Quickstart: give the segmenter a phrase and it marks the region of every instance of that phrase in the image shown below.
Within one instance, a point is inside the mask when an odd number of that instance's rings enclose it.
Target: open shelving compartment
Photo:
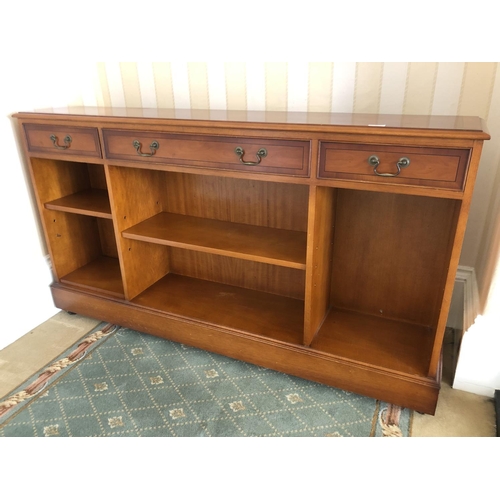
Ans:
[[[461,200],[339,188],[321,187],[324,196],[331,200],[330,209],[325,216],[326,224],[332,227],[329,237],[323,244],[332,246],[329,255],[324,254],[324,268],[330,270],[322,285],[323,294],[328,297],[322,322],[310,338],[310,345],[312,349],[375,368],[412,376],[425,378],[438,369],[431,364],[439,313],[444,291]]]
[[[119,263],[111,210],[103,165],[71,161],[36,158],[31,158],[31,167],[35,190],[50,249],[53,271],[57,280],[62,283],[118,298],[125,298]]]
[[[297,345],[303,342],[305,278],[307,236],[308,186],[303,185],[251,180],[226,176],[206,175],[125,167],[109,166],[110,195],[116,216],[119,251],[121,255],[126,299],[137,306],[192,321]]]

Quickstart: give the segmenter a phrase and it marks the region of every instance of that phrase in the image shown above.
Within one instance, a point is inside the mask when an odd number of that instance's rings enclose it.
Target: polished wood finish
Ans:
[[[300,269],[305,269],[306,251],[306,233],[236,223],[162,212],[122,232],[123,236],[127,238],[211,253]]]
[[[309,142],[270,140],[263,139],[258,141],[245,138],[223,138],[215,136],[202,138],[198,136],[171,134],[164,134],[156,132],[143,132],[103,129],[105,156],[110,159],[127,160],[137,160],[147,162],[157,162],[231,170],[304,176],[309,176]],[[256,154],[261,148],[265,148],[267,152],[266,156],[259,159]],[[237,147],[243,148],[244,154],[241,159],[235,151]],[[134,146],[134,141],[139,141],[140,147],[138,151]],[[154,143],[159,144],[157,150],[149,146]],[[255,165],[243,164],[242,161],[248,163],[259,163]]]
[[[133,303],[151,309],[187,319],[199,321],[212,326],[226,328],[277,340],[295,345],[300,342],[302,335],[303,313],[303,301],[273,294],[269,294],[238,287],[178,275],[170,273],[134,299]],[[167,302],[164,297],[170,297]]]
[[[210,119],[193,119],[180,110],[115,110],[107,116],[100,109],[82,113],[17,113],[41,220],[54,269],[53,298],[58,307],[122,325],[428,413],[434,413],[439,392],[443,336],[483,140],[489,139],[481,120],[467,117],[413,117],[364,115],[210,112]],[[380,173],[392,173],[398,158],[409,157],[410,165],[394,177],[378,177],[366,160],[373,154],[380,158]],[[56,149],[46,134],[72,132],[82,148]],[[256,163],[256,150],[265,147],[269,153],[256,165],[243,165],[234,150],[238,145],[245,150],[244,160]],[[136,151],[133,140],[141,142],[144,157]],[[154,152],[148,147],[153,140],[160,144]]]
[[[82,191],[45,203],[45,207],[52,210],[61,211],[111,219],[112,218],[109,197],[106,190],[89,189],[89,190]]]
[[[375,146],[329,143],[321,143],[321,158],[318,177],[323,178],[333,178],[359,180],[369,180],[373,182],[428,186],[447,189],[462,190],[468,163],[469,150],[426,148]],[[382,174],[389,174],[393,176],[375,175],[373,166],[369,164],[368,160],[373,154],[381,161],[376,171]],[[407,167],[401,168],[398,174],[397,163],[401,158],[407,158],[411,161]]]
[[[381,193],[366,193],[353,190],[339,190],[337,197],[331,292],[331,302],[333,306],[388,318],[435,327],[444,289],[446,265],[450,258],[449,240],[448,231],[454,221],[456,201],[436,198],[428,199],[419,197]]]
[[[60,127],[52,125],[38,125],[26,124],[24,128],[29,151],[35,153],[51,153],[55,152],[67,155],[81,155],[101,157],[101,152],[97,128],[73,127]],[[64,140],[68,136],[72,139],[68,144]],[[55,141],[51,140],[51,136],[55,136]]]
[[[120,298],[124,298],[124,293],[118,259],[100,255],[97,259],[92,261],[84,266],[61,278],[61,283],[67,284],[97,292],[111,295]]]
[[[172,247],[165,247],[168,252],[171,272],[182,275],[246,288],[303,300],[305,292],[305,271],[277,265],[271,265],[244,259],[233,258],[202,252],[198,252]]]
[[[334,224],[336,193],[334,189],[317,186],[311,186],[309,213],[310,220],[309,224],[310,228],[308,246],[308,260],[311,264],[307,267],[306,288],[306,301],[304,335],[304,344],[309,345],[320,327],[330,306],[330,296],[332,264],[332,252],[334,240]]]
[[[168,254],[161,247],[144,242],[127,239],[122,236],[122,232],[135,225],[159,213],[162,209],[162,190],[161,173],[154,171],[143,171],[110,166],[105,169],[109,186],[110,199],[113,207],[113,218],[119,258],[122,272],[125,296],[129,300],[142,292],[169,272],[169,263]]]
[[[429,377],[439,377],[440,361],[442,346],[448,313],[450,307],[455,279],[456,270],[458,266],[462,244],[465,233],[468,215],[481,154],[483,145],[483,141],[475,141],[472,149],[467,182],[464,188],[464,193],[463,200],[460,207],[456,206],[455,217],[456,223],[450,228],[450,257],[446,277],[446,282],[443,294],[443,298],[439,315],[431,360],[428,373]]]
[[[308,204],[308,186],[281,182],[265,182],[238,178],[187,174],[170,172],[164,172],[162,182],[163,210],[168,212],[256,226],[303,232],[307,232],[308,216],[307,210]]]
[[[91,182],[89,165],[84,163],[78,164],[68,161],[60,161],[49,159],[33,158],[31,165],[32,175],[37,188],[36,190],[40,203],[45,204],[76,193],[89,190],[93,187]]]
[[[84,315],[97,318],[140,331],[225,355],[271,369],[288,373],[321,383],[341,388],[426,413],[434,413],[439,390],[439,383],[434,379],[426,377],[412,376],[372,366],[309,348],[301,348],[295,345],[270,338],[197,322],[135,305],[129,302],[108,299],[55,283],[51,287],[55,303],[64,310],[77,310]]]
[[[213,129],[243,127],[247,130],[257,129],[286,131],[299,130],[331,132],[340,131],[354,134],[367,133],[367,127],[370,135],[388,135],[411,136],[416,134],[422,137],[443,137],[450,138],[463,137],[484,140],[489,139],[484,120],[474,116],[424,115],[400,115],[357,113],[292,112],[269,111],[210,110],[208,119],[197,119],[197,124],[206,124]],[[107,123],[127,125],[131,120],[136,123],[142,119],[147,125],[164,127],[173,121],[177,129],[186,126],[191,126],[199,110],[87,107],[71,107],[70,111],[66,108],[44,111],[18,113],[13,116],[30,121],[52,119],[56,116],[70,123]]]
[[[113,257],[118,259],[118,251],[114,231],[113,222],[105,218],[96,218],[101,246],[102,254],[108,256]]]
[[[313,349],[332,354],[376,367],[380,367],[405,374],[426,377],[432,350],[433,328],[393,320],[362,313],[333,308],[329,312],[316,337],[311,345]]]
[[[47,244],[51,250],[51,258],[53,271],[56,277],[60,278],[84,266],[103,255],[99,233],[99,229],[96,218],[62,212],[55,212],[46,209],[42,214],[42,219],[45,223]]]

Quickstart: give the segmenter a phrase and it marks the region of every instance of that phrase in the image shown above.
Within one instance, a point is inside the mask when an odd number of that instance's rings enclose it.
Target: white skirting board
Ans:
[[[500,388],[500,361],[498,357],[500,353],[500,341],[498,333],[499,326],[491,318],[479,315],[479,297],[475,272],[473,268],[465,267],[459,267],[455,283],[454,295],[447,325],[454,328],[457,333],[455,341],[456,356],[457,364],[452,388],[494,398],[495,389]],[[460,308],[462,312],[462,319],[460,322]]]

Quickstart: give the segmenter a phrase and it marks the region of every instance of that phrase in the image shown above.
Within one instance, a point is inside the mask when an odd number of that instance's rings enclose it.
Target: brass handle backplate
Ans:
[[[136,150],[138,155],[148,157],[153,156],[159,148],[159,142],[155,140],[151,142],[150,146],[151,153],[142,153],[141,149],[142,145],[138,140],[134,140],[133,142],[133,146],[134,146]]]
[[[239,156],[239,160],[241,164],[253,166],[255,165],[259,165],[262,159],[268,155],[267,149],[263,148],[259,149],[256,154],[257,158],[257,162],[248,162],[243,159],[245,152],[243,148],[242,147],[239,147],[235,148],[235,153]]]
[[[401,168],[407,168],[410,164],[410,159],[406,157],[402,157],[396,162],[397,172],[395,173],[381,173],[376,170],[380,164],[380,159],[375,155],[373,155],[368,158],[368,162],[373,168],[374,173],[379,176],[386,177],[395,177],[399,175],[401,171]]]
[[[53,134],[49,137],[52,141],[55,148],[64,150],[69,148],[71,144],[72,140],[71,136],[70,135],[66,135],[63,140],[65,145],[63,146],[58,144],[58,137],[54,134]]]

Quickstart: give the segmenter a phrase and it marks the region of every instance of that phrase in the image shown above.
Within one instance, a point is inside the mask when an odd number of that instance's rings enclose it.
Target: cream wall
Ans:
[[[485,119],[492,139],[485,144],[460,264],[476,268],[483,309],[488,305],[488,293],[498,266],[498,233],[500,229],[498,217],[500,178],[500,64],[493,62],[391,62],[387,63],[377,62],[282,62],[278,63],[250,62],[229,63],[217,62],[78,62],[72,64],[42,66],[38,72],[32,63],[28,70],[20,62],[9,72],[18,76],[9,89],[15,98],[1,104],[4,115],[20,110],[25,111],[65,106],[71,110],[75,106],[172,108],[203,111],[190,113],[194,116],[210,116],[210,110],[249,110],[393,113],[435,115],[446,114],[476,115]],[[14,187],[26,201],[29,197],[18,177]],[[24,219],[30,233],[35,234],[32,214]],[[36,254],[37,268],[41,268],[40,261],[43,249],[38,242]],[[40,296],[47,298],[49,289],[40,289]],[[18,328],[13,336],[26,333]],[[20,168],[13,159],[14,169]],[[24,92],[27,85],[30,93]],[[19,266],[25,265],[18,259]]]

